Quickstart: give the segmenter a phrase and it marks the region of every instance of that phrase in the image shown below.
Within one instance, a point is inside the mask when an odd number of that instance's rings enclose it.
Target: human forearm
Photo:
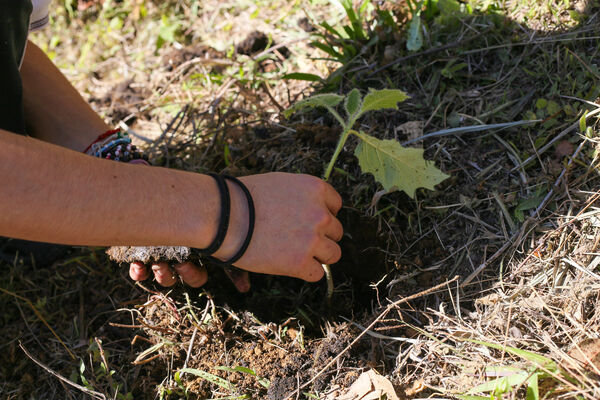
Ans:
[[[27,48],[21,70],[23,85],[23,98],[29,134],[42,140],[79,151],[83,151],[98,135],[111,128],[97,115],[45,54],[33,42],[28,42]]]
[[[186,172],[117,163],[91,157],[32,139],[0,131],[0,174],[2,181],[0,188],[0,235],[57,243],[81,245],[183,245],[202,248],[209,244],[218,224],[219,198],[216,186],[210,177]]]
[[[168,245],[207,248],[216,234],[221,209],[218,189],[212,178],[204,175],[147,166],[113,162],[88,156],[34,139],[0,131],[0,235],[32,240],[81,245]],[[256,215],[254,234],[246,251],[235,265],[250,271],[291,276],[313,281],[323,276],[322,263],[331,264],[340,259],[341,251],[336,242],[342,238],[343,228],[335,216],[341,206],[341,198],[330,185],[315,177],[299,174],[271,173],[240,178],[248,188],[254,200]],[[226,260],[237,252],[247,233],[248,210],[244,197],[237,186],[231,184],[231,214],[228,232],[215,257]]]

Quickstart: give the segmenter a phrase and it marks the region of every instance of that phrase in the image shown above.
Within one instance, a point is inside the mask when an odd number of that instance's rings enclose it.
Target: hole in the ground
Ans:
[[[317,283],[307,283],[297,279],[256,274],[251,274],[252,290],[245,294],[238,293],[228,281],[223,271],[216,267],[208,269],[212,277],[204,288],[211,294],[217,305],[226,305],[235,312],[249,311],[263,323],[272,322],[281,323],[290,318],[296,318],[306,327],[306,334],[313,336],[322,335],[322,326],[325,321],[340,320],[340,316],[351,318],[371,311],[373,303],[376,299],[376,291],[371,287],[371,283],[379,281],[388,271],[388,265],[384,251],[387,238],[379,234],[376,219],[364,216],[353,210],[345,209],[338,216],[344,226],[346,236],[340,243],[343,255],[341,260],[332,267],[335,289],[334,295],[330,307],[326,300],[326,284],[324,279]]]

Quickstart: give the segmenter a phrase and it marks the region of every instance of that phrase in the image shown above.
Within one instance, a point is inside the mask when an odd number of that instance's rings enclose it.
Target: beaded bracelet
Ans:
[[[134,163],[148,164],[147,156],[138,150],[136,146],[132,144],[131,139],[126,131],[117,130],[110,130],[102,134],[91,144],[85,149],[84,153],[92,156],[116,161]]]

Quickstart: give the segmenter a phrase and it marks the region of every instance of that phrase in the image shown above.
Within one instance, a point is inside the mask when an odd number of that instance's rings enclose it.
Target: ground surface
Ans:
[[[434,191],[418,190],[415,200],[400,192],[382,195],[372,176],[360,174],[352,139],[343,150],[331,181],[345,199],[340,218],[344,224],[343,259],[333,267],[335,290],[331,305],[327,304],[325,283],[307,284],[292,279],[254,275],[252,292],[238,295],[218,267],[209,266],[211,280],[199,290],[179,286],[169,291],[148,282],[138,287],[126,278],[126,269],[111,265],[102,249],[72,249],[49,267],[21,260],[4,260],[0,272],[0,393],[3,398],[337,398],[364,372],[372,367],[391,381],[399,398],[449,398],[466,393],[490,397],[490,391],[512,398],[600,398],[596,356],[599,336],[598,291],[600,287],[598,237],[598,129],[593,115],[600,92],[600,19],[595,2],[468,2],[469,6],[443,1],[423,12],[423,46],[414,52],[406,51],[406,24],[413,16],[407,4],[387,2],[366,8],[363,21],[368,38],[345,41],[334,61],[310,44],[324,20],[336,27],[347,23],[343,10],[326,2],[217,1],[81,1],[57,5],[52,27],[34,39],[65,72],[95,109],[113,124],[131,129],[157,165],[202,172],[221,171],[236,175],[274,171],[302,172],[321,176],[340,132],[333,119],[317,109],[284,119],[279,112],[317,89],[345,94],[353,88],[401,88],[411,96],[397,111],[376,112],[361,119],[361,129],[377,137],[405,141],[448,128],[539,119],[538,123],[514,128],[445,134],[417,141],[426,157],[451,176]],[[312,73],[327,79],[318,83],[280,79],[288,72]],[[511,377],[487,388],[476,385],[501,377]]]

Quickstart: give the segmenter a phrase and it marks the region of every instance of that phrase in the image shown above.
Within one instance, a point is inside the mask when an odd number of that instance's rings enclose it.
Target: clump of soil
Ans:
[[[263,32],[257,31],[253,31],[240,43],[236,44],[235,49],[236,53],[250,56],[266,49],[269,44],[269,37]]]
[[[203,59],[210,63],[210,60],[215,60],[226,59],[225,53],[219,51],[209,46],[200,43],[180,49],[172,49],[162,57],[163,63],[167,66],[167,70],[171,71],[176,68],[185,63],[195,59]]]
[[[192,251],[189,247],[179,246],[112,246],[105,251],[112,260],[120,264],[124,264],[137,261],[144,263],[168,261],[181,263],[185,261],[191,260],[196,253]]]

